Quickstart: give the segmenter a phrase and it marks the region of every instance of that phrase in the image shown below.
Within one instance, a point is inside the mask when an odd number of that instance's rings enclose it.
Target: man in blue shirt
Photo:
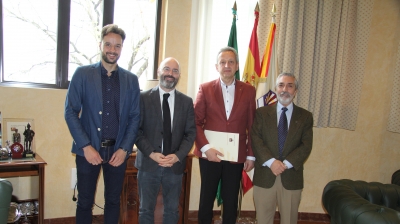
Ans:
[[[137,77],[130,72],[119,67],[117,63],[121,53],[125,36],[125,32],[115,24],[104,26],[101,33],[101,41],[99,46],[101,51],[101,62],[77,68],[73,76],[67,93],[65,105],[65,119],[73,139],[72,153],[76,154],[77,180],[78,199],[76,213],[76,223],[83,224],[92,224],[92,210],[98,177],[101,169],[103,169],[105,202],[104,209],[104,222],[108,224],[118,223],[120,207],[120,198],[126,166],[126,160],[131,152],[136,139],[140,118],[140,91]]]

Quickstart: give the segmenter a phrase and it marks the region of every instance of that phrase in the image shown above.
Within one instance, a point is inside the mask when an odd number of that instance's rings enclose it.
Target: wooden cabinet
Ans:
[[[0,160],[0,178],[16,177],[35,176],[39,176],[39,198],[37,199],[39,203],[39,214],[28,218],[34,219],[32,223],[37,223],[42,224],[44,221],[44,191],[45,165],[47,164],[37,153],[35,158],[12,159],[6,160]]]
[[[119,224],[130,223],[138,223],[139,211],[139,204],[137,180],[137,170],[134,165],[134,162],[136,157],[136,153],[133,153],[128,160],[122,192],[121,197],[120,222],[119,220]],[[193,155],[188,155],[186,163],[186,167],[183,175],[182,184],[182,190],[180,198],[179,209],[180,217],[179,224],[183,224],[188,222],[188,213],[189,207],[190,189],[191,177],[192,161]],[[162,223],[163,207],[161,189],[158,195],[156,208],[155,213],[155,224]]]

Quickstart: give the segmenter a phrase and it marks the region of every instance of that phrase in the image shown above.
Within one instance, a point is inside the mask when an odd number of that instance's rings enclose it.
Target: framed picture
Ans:
[[[21,141],[19,143],[24,146],[25,138],[24,133],[28,128],[28,123],[30,126],[30,130],[34,130],[34,121],[33,119],[23,118],[3,118],[2,127],[2,137],[3,147],[5,147],[7,139],[8,141],[9,139],[10,145],[14,143],[13,142],[14,138],[18,139]],[[31,150],[34,151],[34,141],[32,141],[32,143]]]

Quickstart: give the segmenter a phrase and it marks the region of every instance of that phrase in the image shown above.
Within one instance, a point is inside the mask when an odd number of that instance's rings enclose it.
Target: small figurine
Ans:
[[[10,129],[16,133],[13,133],[13,143],[17,142],[20,143],[21,141],[21,136],[19,132],[18,134],[18,129],[14,127]]]
[[[30,130],[31,125],[28,122],[27,126],[27,130],[26,128],[23,134],[25,137],[25,151],[29,152],[33,151],[31,149],[31,146],[35,132],[32,130]]]

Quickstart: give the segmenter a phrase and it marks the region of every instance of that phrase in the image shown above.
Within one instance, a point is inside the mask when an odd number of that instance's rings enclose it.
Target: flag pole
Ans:
[[[258,45],[257,31],[259,11],[259,5],[257,1],[254,11],[255,18],[255,22],[252,33],[251,40],[250,40],[248,57],[246,61],[245,69],[243,77],[243,81],[246,81],[256,88],[257,86],[258,77],[260,74],[259,56]],[[243,197],[245,193],[249,190],[248,186],[244,186],[244,176],[248,177],[247,173],[243,169],[242,174],[242,179],[240,185],[239,195],[238,202],[238,211],[237,220],[241,220],[241,209]],[[253,68],[248,68],[248,64],[252,67]],[[248,75],[250,75],[250,81],[249,83],[249,79]],[[252,60],[251,55],[253,55],[253,59]],[[253,61],[253,63],[252,63],[248,61]],[[251,183],[251,187],[253,186]],[[246,188],[246,190],[243,189]],[[250,59],[249,57],[250,54]]]
[[[231,28],[230,33],[230,34],[227,46],[234,48],[237,52],[238,53],[237,34],[236,21],[237,9],[236,0],[232,9],[233,19]],[[235,73],[235,79],[240,80],[239,68]]]

